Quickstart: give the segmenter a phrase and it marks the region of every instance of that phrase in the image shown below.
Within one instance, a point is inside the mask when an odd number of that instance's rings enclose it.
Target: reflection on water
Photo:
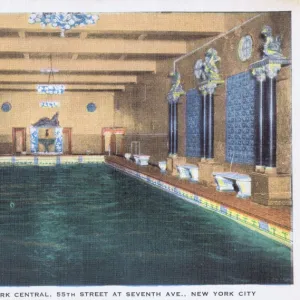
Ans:
[[[75,165],[54,167],[9,167],[0,169],[1,186],[0,191],[0,285],[98,285],[198,284],[292,283],[291,250],[212,212],[207,211],[122,174],[105,165]],[[11,201],[15,205],[11,209]]]

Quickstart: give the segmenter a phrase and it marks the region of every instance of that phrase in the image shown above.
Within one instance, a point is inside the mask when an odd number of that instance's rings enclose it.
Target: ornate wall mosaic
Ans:
[[[245,72],[230,77],[227,79],[226,90],[226,161],[236,163],[251,164],[255,164],[255,104],[256,82],[250,72]]]

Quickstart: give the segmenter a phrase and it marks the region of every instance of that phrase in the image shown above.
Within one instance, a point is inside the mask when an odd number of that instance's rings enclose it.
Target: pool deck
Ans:
[[[202,197],[209,199],[237,210],[246,214],[260,219],[286,229],[288,230],[292,230],[292,221],[291,223],[292,208],[288,207],[269,207],[258,204],[251,201],[251,198],[247,199],[240,199],[236,197],[236,193],[228,192],[218,192],[215,187],[206,187],[200,184],[181,179],[168,173],[161,173],[158,167],[152,166],[138,166],[133,161],[129,161],[122,157],[112,156],[107,156],[105,161],[117,164],[124,167],[138,172],[154,178]]]

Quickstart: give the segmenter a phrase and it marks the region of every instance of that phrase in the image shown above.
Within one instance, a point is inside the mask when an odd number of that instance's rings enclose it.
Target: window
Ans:
[[[249,59],[251,57],[252,53],[252,49],[253,43],[252,39],[250,35],[245,35],[247,36],[242,37],[239,43],[238,50],[238,54],[241,61],[245,61]]]

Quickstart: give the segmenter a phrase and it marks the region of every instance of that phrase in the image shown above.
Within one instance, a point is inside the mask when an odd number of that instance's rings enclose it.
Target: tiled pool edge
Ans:
[[[183,199],[191,203],[220,214],[248,228],[257,232],[282,244],[288,247],[292,248],[292,231],[285,229],[273,224],[262,221],[257,218],[248,215],[235,209],[228,207],[217,202],[194,194],[183,189],[176,187],[147,175],[143,174],[119,165],[115,163],[105,161],[106,164],[113,167],[118,170],[141,180],[153,186],[161,189],[165,191]]]
[[[58,156],[10,156],[0,157],[0,166],[32,166],[36,165],[41,166],[50,166],[64,164],[90,163],[104,163],[105,160],[103,155],[82,155]]]

